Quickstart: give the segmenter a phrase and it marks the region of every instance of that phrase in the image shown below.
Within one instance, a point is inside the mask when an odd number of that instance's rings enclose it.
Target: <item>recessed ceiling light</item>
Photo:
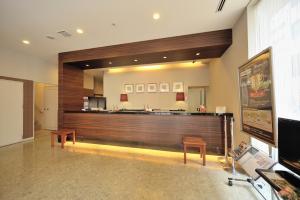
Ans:
[[[88,67],[91,65],[87,64],[84,66]]]
[[[110,61],[107,63],[110,65],[113,63]]]
[[[138,59],[135,59],[134,62],[138,62]]]
[[[196,56],[199,56],[200,54],[200,52],[196,53]]]
[[[26,40],[22,40],[23,45],[24,44],[28,44],[26,45],[30,44],[30,41]]]
[[[158,13],[153,13],[153,18],[154,20],[158,20],[160,18],[160,14]]]
[[[77,31],[76,32],[79,34],[83,34],[85,32],[81,29],[79,28],[75,30]]]
[[[168,57],[165,56],[162,58],[166,59]]]

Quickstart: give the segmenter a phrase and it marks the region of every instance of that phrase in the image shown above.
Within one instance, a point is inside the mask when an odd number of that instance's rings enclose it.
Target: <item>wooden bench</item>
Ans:
[[[67,135],[72,135],[73,143],[74,145],[75,143],[75,130],[73,129],[59,129],[61,130],[53,131],[51,133],[51,147],[54,147],[55,134],[58,138],[59,135],[61,138],[61,148],[64,148],[64,144],[66,141]]]
[[[184,164],[186,164],[186,158],[187,148],[190,147],[196,147],[200,149],[200,158],[202,158],[203,162],[203,166],[207,165],[206,164],[206,143],[201,137],[191,136],[184,136],[183,138],[184,156]]]

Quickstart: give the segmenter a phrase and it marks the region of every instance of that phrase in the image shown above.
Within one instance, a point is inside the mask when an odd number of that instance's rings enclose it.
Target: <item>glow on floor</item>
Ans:
[[[176,152],[170,151],[149,149],[145,148],[129,147],[112,145],[104,144],[98,144],[82,142],[78,142],[74,145],[70,142],[65,143],[65,150],[70,152],[91,154],[105,156],[113,157],[123,159],[129,159],[146,161],[158,163],[163,164],[183,164],[183,152]],[[187,153],[187,166],[192,167],[197,167],[202,166],[202,159],[200,159],[199,153]],[[212,155],[206,155],[206,167],[212,169],[221,169],[222,167],[219,161],[221,157]]]

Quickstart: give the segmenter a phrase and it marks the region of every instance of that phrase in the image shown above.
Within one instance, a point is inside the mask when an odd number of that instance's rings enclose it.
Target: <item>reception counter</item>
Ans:
[[[224,116],[232,117],[232,114],[228,113],[220,115],[213,113],[199,113],[177,112],[156,112],[134,111],[109,112],[107,111],[100,112],[88,111],[65,111],[63,117],[63,127],[76,129],[78,137],[93,139],[98,139],[115,142],[120,142],[138,144],[156,147],[161,147],[182,148],[182,135],[192,135],[202,137],[207,143],[207,152],[214,154],[224,154]],[[229,120],[227,120],[228,128],[228,144],[230,144]]]

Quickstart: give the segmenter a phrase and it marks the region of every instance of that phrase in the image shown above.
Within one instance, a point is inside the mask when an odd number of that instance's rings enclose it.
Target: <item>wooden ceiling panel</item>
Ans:
[[[132,43],[96,48],[76,51],[61,53],[59,55],[60,62],[65,63],[85,69],[96,68],[102,68],[118,66],[128,66],[145,64],[169,62],[176,61],[193,60],[220,57],[232,43],[232,29],[223,30],[175,37],[152,40]],[[200,56],[195,54],[200,53]],[[133,60],[139,60],[136,62]]]

